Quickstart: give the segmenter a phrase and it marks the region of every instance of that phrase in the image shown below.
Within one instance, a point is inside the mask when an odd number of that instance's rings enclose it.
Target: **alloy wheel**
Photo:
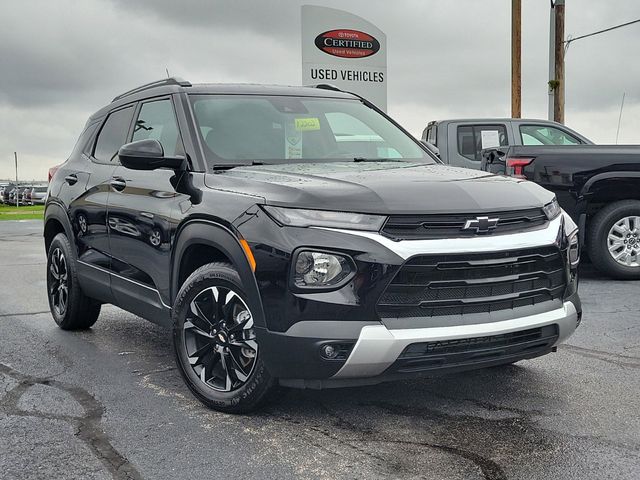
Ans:
[[[49,294],[53,308],[58,316],[64,316],[67,310],[69,285],[68,284],[68,271],[66,259],[63,252],[60,248],[55,248],[52,254],[49,267],[48,276]]]
[[[619,220],[610,228],[607,238],[607,242],[608,250],[611,256],[617,263],[629,267],[640,267],[640,217],[636,216],[629,216]]]
[[[229,288],[217,287],[209,287],[200,292],[191,302],[183,326],[183,338],[186,355],[191,368],[196,375],[205,385],[218,391],[229,392],[240,388],[250,376],[256,364],[258,345],[255,339],[252,314],[238,293]]]

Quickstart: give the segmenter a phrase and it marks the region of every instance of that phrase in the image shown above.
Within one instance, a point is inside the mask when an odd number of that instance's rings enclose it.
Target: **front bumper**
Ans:
[[[389,330],[384,325],[363,327],[356,343],[348,359],[342,367],[332,378],[337,379],[364,377],[373,377],[381,374],[395,362],[406,347],[414,343],[431,342],[498,335],[541,327],[554,324],[558,326],[558,338],[553,346],[569,337],[576,329],[579,319],[578,311],[572,302],[564,302],[562,308],[539,314],[497,322],[471,325],[463,325],[443,327]]]
[[[283,385],[300,388],[328,388],[376,384],[385,381],[468,370],[503,364],[547,354],[572,334],[580,323],[582,312],[579,297],[575,295],[569,300],[564,302],[561,308],[538,314],[496,322],[468,325],[407,329],[389,329],[378,322],[350,327],[360,329],[359,334],[351,339],[354,346],[345,362],[338,363],[320,359],[319,350],[324,343],[349,340],[347,331],[342,335],[320,338],[322,328],[319,322],[298,325],[295,331],[274,338],[273,334],[268,335],[269,340],[261,345],[272,352],[278,351],[282,352],[268,362]],[[408,346],[419,343],[471,339],[528,331],[549,326],[556,326],[557,338],[543,348],[514,353],[507,348],[503,350],[492,350],[491,355],[477,356],[462,364],[419,370],[409,374],[398,372],[393,367]]]

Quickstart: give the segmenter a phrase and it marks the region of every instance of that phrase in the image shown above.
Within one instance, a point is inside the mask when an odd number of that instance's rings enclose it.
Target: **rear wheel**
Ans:
[[[211,263],[198,269],[186,280],[177,297],[174,310],[174,348],[178,366],[187,385],[196,397],[210,408],[231,413],[244,413],[255,409],[264,402],[274,386],[274,381],[265,368],[261,358],[259,346],[255,334],[252,314],[247,305],[245,293],[239,275],[230,265],[223,263]]]
[[[640,201],[634,200],[626,200],[611,204],[605,207],[596,214],[590,224],[588,242],[589,256],[594,265],[603,272],[615,278],[626,279],[640,279]]]
[[[71,253],[71,246],[65,234],[61,233],[54,237],[49,248],[47,258],[47,290],[50,309],[54,319],[61,328],[66,330],[85,329],[89,328],[97,321],[101,307],[100,303],[84,295],[80,287],[78,280],[75,261]]]

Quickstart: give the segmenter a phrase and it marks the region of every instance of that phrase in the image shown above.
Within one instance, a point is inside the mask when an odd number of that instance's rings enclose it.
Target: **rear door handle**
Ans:
[[[70,185],[74,185],[78,180],[78,178],[76,174],[70,174],[65,177],[65,181]]]
[[[121,177],[113,177],[110,183],[111,187],[115,190],[118,191],[123,191],[126,187],[126,180]]]

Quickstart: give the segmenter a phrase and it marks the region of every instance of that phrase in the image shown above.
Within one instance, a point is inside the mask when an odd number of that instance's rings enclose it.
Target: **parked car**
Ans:
[[[24,206],[30,205],[30,194],[31,190],[33,187],[29,185],[24,185],[19,188],[18,193],[19,205]]]
[[[544,120],[501,118],[485,118],[483,119],[459,119],[435,121],[429,122],[422,135],[422,140],[436,147],[440,158],[445,164],[475,169],[480,169],[483,149],[498,148],[514,145],[592,145],[592,142],[582,135],[559,123]]]
[[[30,192],[30,205],[41,205],[45,204],[47,194],[48,186],[34,186]]]
[[[5,204],[8,199],[9,190],[13,187],[13,185],[9,183],[0,183],[0,203]],[[5,190],[7,190],[7,197],[5,201],[5,198]]]
[[[53,318],[62,329],[90,328],[107,302],[173,329],[173,343],[178,369],[194,395],[207,406],[229,412],[244,412],[257,408],[276,384],[307,389],[356,385],[505,364],[550,353],[581,323],[581,306],[577,290],[578,241],[576,224],[562,211],[552,193],[531,182],[442,165],[424,146],[368,101],[330,86],[288,87],[245,85],[193,85],[180,79],[166,79],[124,93],[90,117],[70,157],[52,177],[45,212],[44,241],[47,254],[47,293]]]
[[[11,205],[18,205],[16,198],[18,194],[19,190],[19,188],[21,187],[13,185],[9,191],[7,198],[7,203]]]
[[[496,173],[505,174],[532,181],[555,193],[560,204],[580,227],[582,243],[586,248],[593,263],[600,271],[614,278],[627,279],[640,279],[640,146],[626,146],[584,145],[559,148],[551,146],[516,146],[488,151],[482,166],[485,170]]]

